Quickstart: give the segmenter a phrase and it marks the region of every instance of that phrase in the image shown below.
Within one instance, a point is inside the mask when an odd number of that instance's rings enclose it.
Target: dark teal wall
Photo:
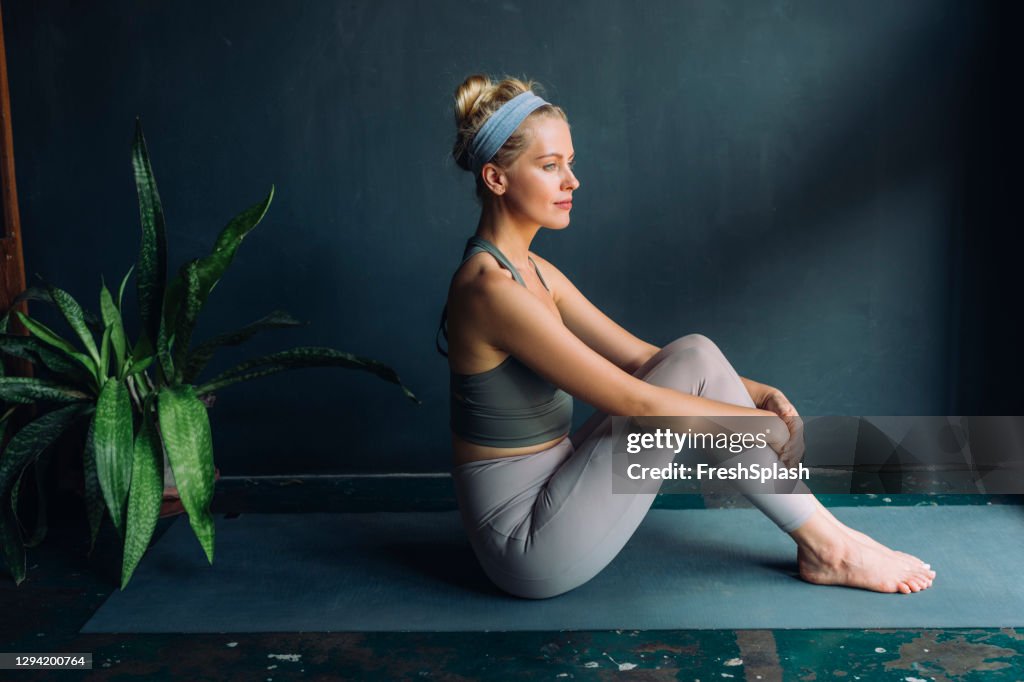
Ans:
[[[247,239],[201,317],[196,340],[243,325],[278,307],[311,324],[304,329],[274,332],[216,358],[214,372],[254,355],[299,345],[325,345],[378,359],[394,367],[424,402],[416,408],[394,387],[360,372],[303,370],[224,390],[211,413],[218,464],[226,474],[435,471],[448,467],[447,365],[434,350],[434,333],[450,276],[478,217],[470,178],[451,162],[451,92],[471,72],[527,74],[570,115],[582,184],[568,231],[540,234],[534,248],[559,265],[589,298],[623,325],[658,346],[692,331],[714,338],[743,375],[782,387],[804,414],[1022,414],[1015,343],[1006,331],[1020,289],[1009,207],[1017,192],[1005,154],[1019,148],[1018,120],[1003,95],[1018,84],[1006,25],[1019,11],[1007,5],[957,2],[417,2],[3,2],[17,171],[27,267],[96,306],[99,274],[116,283],[138,255],[138,215],[128,155],[135,117],[141,116],[167,216],[171,267],[206,252],[225,221],[276,185],[277,195],[266,219]],[[58,325],[51,312],[36,304],[31,312]],[[577,401],[578,423],[592,411]]]

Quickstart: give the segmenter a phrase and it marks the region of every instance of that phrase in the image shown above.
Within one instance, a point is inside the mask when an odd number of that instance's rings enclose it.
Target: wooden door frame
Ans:
[[[3,224],[0,230],[0,316],[6,314],[15,298],[26,288],[26,283],[16,185],[10,103],[6,61],[6,50],[3,33],[2,3],[0,6],[0,187],[0,205],[3,215]],[[32,376],[32,365],[27,361],[9,357],[0,357],[11,376]],[[11,317],[8,333],[24,335],[28,333],[15,315]],[[24,314],[28,314],[27,302],[23,301],[15,308]]]

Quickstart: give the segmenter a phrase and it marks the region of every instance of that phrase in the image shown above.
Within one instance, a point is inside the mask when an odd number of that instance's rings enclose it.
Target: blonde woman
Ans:
[[[525,598],[548,598],[571,590],[594,577],[618,554],[649,510],[655,494],[612,494],[611,416],[759,416],[778,420],[770,446],[746,451],[747,461],[786,462],[796,411],[780,390],[739,376],[714,343],[700,334],[687,334],[660,348],[635,337],[598,310],[556,266],[529,249],[539,229],[566,230],[580,182],[573,170],[575,152],[565,112],[534,94],[532,82],[473,75],[455,90],[456,141],[452,153],[458,165],[473,174],[482,208],[476,230],[451,281],[440,330],[448,340],[448,356],[454,481],[461,517],[475,553],[489,578],[504,591]],[[913,593],[931,586],[935,572],[918,558],[888,548],[839,522],[812,494],[759,494],[738,485],[751,501],[796,542],[799,576],[812,583],[846,585],[882,592]],[[570,436],[573,396],[596,408],[596,415]]]

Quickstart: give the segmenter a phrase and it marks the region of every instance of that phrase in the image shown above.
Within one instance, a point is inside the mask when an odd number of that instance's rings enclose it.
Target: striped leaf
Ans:
[[[216,350],[225,346],[236,346],[240,345],[259,332],[268,329],[304,326],[306,324],[291,317],[289,313],[282,310],[275,310],[259,320],[232,332],[219,335],[201,344],[189,353],[182,377],[183,383],[193,383],[198,376],[212,358]]]
[[[137,362],[133,362],[127,369],[125,376],[134,376],[146,370],[154,361],[154,358],[151,354],[150,356],[143,358]]]
[[[91,357],[76,350],[72,345],[43,324],[16,311],[18,318],[26,328],[31,333],[44,342],[64,352],[77,360],[99,381],[98,374],[98,363],[93,361]]]
[[[367,371],[382,379],[398,385],[407,397],[418,404],[422,404],[409,389],[403,384],[394,370],[378,361],[323,347],[301,347],[268,355],[244,362],[226,371],[196,389],[196,393],[201,396],[218,390],[238,382],[287,370],[315,367],[337,367]]]
[[[175,333],[173,363],[177,374],[176,382],[181,383],[181,371],[185,364],[192,335],[197,318],[203,304],[201,297],[200,284],[198,273],[198,260],[192,260],[182,268],[181,277],[185,283],[185,296],[179,307],[175,327]]]
[[[30,537],[25,540],[25,548],[31,548],[38,546],[45,538],[48,529],[47,510],[47,500],[45,482],[46,476],[53,450],[52,448],[43,451],[36,459],[34,463],[34,476],[36,487],[36,506],[35,527]],[[15,505],[12,510],[17,520],[17,509]]]
[[[18,586],[24,580],[26,571],[24,546],[20,530],[10,504],[11,496],[15,484],[25,467],[56,440],[74,420],[88,413],[92,405],[74,404],[47,413],[21,428],[11,439],[7,446],[0,454],[0,542],[9,571]]]
[[[143,337],[151,344],[160,342],[164,295],[167,276],[167,254],[165,222],[156,182],[153,174],[140,120],[137,117],[135,135],[132,147],[132,162],[139,204],[142,235],[138,263],[137,292],[139,313],[143,329]],[[166,344],[162,349],[158,349],[162,364],[168,358]],[[150,354],[154,350],[150,347],[140,357]]]
[[[126,353],[126,338],[118,303],[116,306],[109,291],[103,283],[100,296],[101,304],[101,313],[105,329],[109,331],[109,339],[112,344],[117,368],[115,374],[119,374],[124,366]],[[108,375],[104,371],[103,376]],[[122,292],[124,284],[122,282]]]
[[[266,198],[243,211],[232,219],[221,231],[210,254],[198,261],[196,271],[199,278],[199,301],[202,306],[232,261],[238,248],[246,236],[264,217],[272,201],[275,190],[273,184]],[[180,273],[169,285],[165,301],[164,322],[169,328],[173,328],[178,316],[178,309],[187,291],[187,283]]]
[[[214,491],[214,472],[212,438],[206,407],[197,397],[192,386],[186,384],[162,387],[158,399],[159,427],[165,452],[170,463],[181,501],[189,517],[189,522],[211,565],[214,557],[214,522],[210,509]]]
[[[6,432],[12,416],[17,408],[17,406],[12,406],[6,410],[0,418],[0,443],[3,443]],[[0,362],[0,377],[4,376],[3,366]]]
[[[58,306],[50,294],[44,287],[37,287],[33,286],[26,289],[13,299],[10,310],[13,310],[17,305],[23,301],[37,301],[44,302],[55,307]],[[87,309],[82,310],[85,321],[89,328],[95,331],[102,331],[102,321]],[[6,327],[0,326],[0,331],[7,331]]]
[[[101,344],[100,367],[100,375],[103,379],[109,376],[110,340],[113,327],[112,325],[105,328]]]
[[[18,311],[16,314],[23,325],[33,334],[46,343],[69,354],[76,352],[75,347],[69,342],[45,325],[25,315]]]
[[[134,446],[132,473],[128,504],[127,529],[122,567],[121,590],[126,587],[134,571],[149,545],[159,517],[163,488],[163,458],[159,435],[153,422],[152,403],[151,399],[146,401],[141,427]]]
[[[31,377],[0,377],[0,401],[22,404],[31,404],[37,401],[48,401],[60,403],[72,403],[92,400],[92,396],[75,388],[50,380]]]
[[[95,378],[90,371],[82,365],[80,361],[70,357],[65,353],[54,349],[33,336],[26,336],[11,334],[0,334],[0,351],[9,355],[27,360],[38,366],[43,366],[55,374],[60,375],[67,383],[74,384],[79,388],[92,387],[95,383]]]
[[[47,289],[65,319],[79,337],[90,356],[98,365],[100,361],[99,353],[92,332],[86,323],[84,314],[81,307],[71,294],[55,286],[45,283]]]
[[[87,555],[91,555],[100,529],[105,509],[102,492],[96,469],[96,459],[93,441],[95,420],[90,420],[83,455],[83,466],[85,499],[87,518],[90,529],[90,545]]]
[[[115,527],[123,538],[125,529],[124,510],[131,481],[133,441],[133,418],[129,392],[124,382],[111,378],[103,386],[96,407],[93,428],[93,444],[97,475],[103,496]]]
[[[173,340],[173,327],[166,326],[163,316],[160,317],[156,348],[156,356],[158,360],[158,365],[162,373],[163,379],[160,383],[168,384],[173,383],[174,371],[173,357],[171,351]]]

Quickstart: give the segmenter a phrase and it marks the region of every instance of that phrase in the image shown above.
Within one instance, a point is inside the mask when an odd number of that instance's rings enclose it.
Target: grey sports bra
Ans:
[[[450,428],[461,438],[477,444],[499,447],[520,447],[545,442],[569,432],[572,420],[573,401],[571,396],[541,377],[510,354],[501,364],[487,371],[475,374],[450,373]],[[486,251],[494,256],[502,266],[509,270],[518,283],[526,285],[520,274],[507,258],[490,242],[475,236],[468,240],[461,264],[480,251]],[[447,338],[447,303],[442,313],[438,333]],[[535,262],[529,258],[544,287],[548,288]],[[436,337],[437,351],[448,357]]]

